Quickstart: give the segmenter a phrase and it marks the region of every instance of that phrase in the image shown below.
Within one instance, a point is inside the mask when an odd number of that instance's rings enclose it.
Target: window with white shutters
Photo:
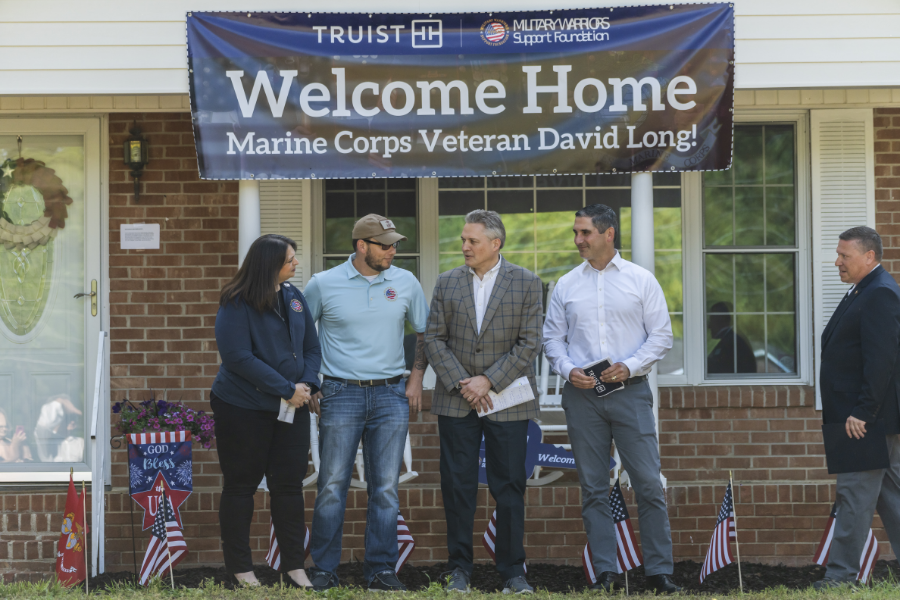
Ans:
[[[839,234],[850,227],[864,225],[875,227],[873,114],[871,109],[847,110],[811,110],[811,143],[813,286],[813,318],[815,369],[818,378],[820,358],[820,336],[848,286],[841,281],[834,263]],[[817,408],[821,408],[820,392],[817,385]]]
[[[298,180],[288,181],[260,181],[260,234],[279,234],[290,238],[297,243],[297,257],[300,262],[297,268],[295,276],[288,281],[302,288],[311,276],[310,248],[308,236],[309,204],[308,199],[309,182]]]
[[[356,221],[368,214],[378,214],[391,220],[395,224],[397,232],[407,237],[407,240],[401,241],[392,265],[410,271],[419,278],[420,260],[418,201],[416,180],[411,178],[378,179],[340,179],[326,180],[324,184],[324,270],[335,267],[347,261],[349,255],[354,252],[351,234]]]
[[[798,199],[796,180],[796,129],[794,124],[740,124],[735,126],[733,166],[730,170],[703,173],[703,267],[706,338],[706,379],[798,377],[798,312],[797,275],[801,244],[797,229]]]

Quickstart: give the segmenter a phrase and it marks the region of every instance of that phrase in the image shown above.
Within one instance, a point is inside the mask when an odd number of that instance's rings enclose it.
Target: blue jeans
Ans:
[[[325,379],[321,389],[319,431],[320,465],[317,495],[311,533],[311,555],[317,569],[334,574],[341,560],[343,524],[348,491],[359,443],[362,439],[368,498],[365,538],[364,576],[370,583],[376,573],[394,569],[398,560],[397,519],[399,508],[398,490],[399,476],[408,429],[409,407],[405,392],[405,379],[395,385],[362,388]]]

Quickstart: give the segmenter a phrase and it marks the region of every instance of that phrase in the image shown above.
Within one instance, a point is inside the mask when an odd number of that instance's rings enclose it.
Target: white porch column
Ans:
[[[653,184],[652,173],[633,173],[631,187],[631,204],[632,212],[631,216],[632,234],[632,261],[636,264],[655,274],[654,216],[653,209]],[[659,407],[659,399],[657,377],[657,365],[654,365],[648,377],[650,387],[653,395],[654,415],[657,429],[659,433],[658,417]],[[662,483],[665,487],[665,477]]]
[[[260,235],[260,195],[259,182],[255,180],[240,180],[239,185],[239,231],[238,250],[239,266],[241,265],[251,245]]]

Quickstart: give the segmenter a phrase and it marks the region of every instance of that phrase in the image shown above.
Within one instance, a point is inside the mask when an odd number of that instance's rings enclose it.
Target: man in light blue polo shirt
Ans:
[[[397,233],[391,220],[371,213],[357,222],[351,234],[355,251],[346,263],[313,276],[304,292],[314,320],[318,321],[323,381],[320,392],[310,403],[310,410],[319,415],[320,464],[317,496],[311,534],[311,555],[317,568],[309,570],[315,590],[324,591],[339,584],[335,572],[339,564],[346,499],[358,446],[362,439],[368,495],[364,574],[372,591],[405,591],[394,571],[398,558],[396,526],[399,507],[398,481],[410,416],[421,409],[422,382],[427,364],[423,341],[429,311],[421,285],[412,273],[391,265],[399,243],[407,238]],[[417,336],[414,365],[407,382],[402,378],[406,364],[403,347],[405,321],[409,321]]]

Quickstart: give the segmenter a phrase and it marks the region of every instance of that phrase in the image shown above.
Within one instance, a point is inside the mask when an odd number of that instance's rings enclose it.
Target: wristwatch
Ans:
[[[455,386],[457,390],[461,390],[463,386],[461,382],[457,382],[456,386]]]

